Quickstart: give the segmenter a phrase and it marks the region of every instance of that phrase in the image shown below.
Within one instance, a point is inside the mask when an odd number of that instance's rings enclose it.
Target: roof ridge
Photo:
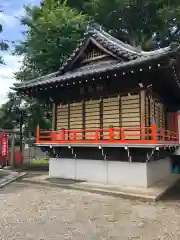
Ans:
[[[171,45],[170,45],[166,47],[150,51],[144,51],[135,47],[134,47],[129,44],[125,43],[117,38],[114,37],[107,32],[102,29],[96,30],[95,28],[94,30],[103,35],[107,38],[114,42],[114,43],[120,45],[118,46],[123,47],[127,50],[134,52],[136,54],[140,54],[140,56],[144,56],[144,57],[157,54],[160,54],[167,51],[171,50]]]
[[[128,50],[132,52],[133,53],[138,54],[141,52],[136,48],[132,47],[131,45],[127,44],[120,40],[114,37],[105,31],[103,30],[98,30],[94,29],[97,33],[101,35],[109,41],[110,41],[117,45],[117,46],[122,48],[122,47],[126,50]]]
[[[114,37],[104,30],[102,26],[97,24],[87,25],[87,29],[84,34],[84,38],[79,41],[79,43],[74,51],[69,57],[63,65],[59,68],[60,73],[64,73],[65,69],[68,69],[68,65],[72,67],[73,61],[77,58],[78,54],[82,49],[83,45],[85,45],[88,40],[88,39],[93,38],[114,54],[116,55],[118,59],[122,57],[123,57],[129,61],[137,58],[142,57],[148,58],[149,57],[167,52],[171,50],[171,46],[170,46],[156,50],[150,51],[147,52],[132,46]]]
[[[74,51],[69,57],[66,61],[60,68],[59,70],[62,72],[69,63],[75,56],[80,50],[84,43],[91,37],[98,41],[98,39],[96,38],[100,37],[100,38],[107,41],[109,43],[105,45],[111,44],[112,45],[116,45],[118,48],[116,52],[116,54],[120,53],[123,47],[124,52],[125,51],[129,50],[127,51],[132,55],[134,55],[131,60],[137,57],[138,52],[137,49],[133,51],[129,48],[134,48],[129,45],[126,44],[115,38],[103,30],[101,26],[96,24],[96,27],[92,26],[87,26],[87,29],[84,34],[84,38],[82,38]],[[121,44],[117,44],[119,43],[121,43]],[[113,48],[113,46],[110,47]],[[113,50],[112,48],[111,50]],[[140,54],[139,56],[141,56]],[[107,35],[109,36],[106,36]],[[118,43],[117,42],[118,40]],[[127,47],[128,46],[130,47]]]

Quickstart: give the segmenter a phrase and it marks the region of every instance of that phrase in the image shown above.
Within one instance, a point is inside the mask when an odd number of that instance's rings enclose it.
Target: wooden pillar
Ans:
[[[140,93],[140,125],[141,129],[143,126],[144,128],[146,124],[145,121],[145,90],[142,90]],[[145,130],[141,130],[141,134],[145,134],[146,131]],[[141,136],[141,139],[145,139],[145,136]]]
[[[52,108],[52,130],[55,130],[56,128],[56,105],[57,104],[53,103]]]
[[[99,108],[100,108],[99,112],[100,116],[100,129],[103,129],[104,125],[103,127],[103,99],[101,96],[100,103]],[[103,131],[100,132],[101,136],[100,139],[102,140],[103,139],[102,134],[103,136]]]
[[[83,99],[82,104],[82,130],[85,130],[86,126],[85,127],[86,115],[85,102]],[[85,140],[85,132],[83,132],[82,139]]]
[[[70,109],[71,105],[72,104],[68,103],[68,129],[69,131],[71,127],[70,124],[71,113]],[[68,140],[70,140],[70,132],[68,132]],[[65,135],[66,135],[66,134],[65,133]]]
[[[118,95],[119,109],[119,126],[121,129],[122,125],[122,117],[121,104],[121,97],[122,96]]]

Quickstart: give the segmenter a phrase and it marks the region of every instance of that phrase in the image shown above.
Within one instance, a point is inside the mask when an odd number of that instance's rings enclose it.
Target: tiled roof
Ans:
[[[49,77],[45,76],[44,79],[42,77],[41,81],[25,82],[23,83],[25,84],[16,85],[16,89],[24,89],[33,87],[38,86],[45,85],[62,82],[69,80],[75,81],[81,77],[92,76],[99,73],[99,74],[105,72],[110,72],[114,70],[122,70],[128,68],[135,67],[141,64],[151,62],[153,58],[155,60],[159,58],[158,56],[153,56],[150,58],[140,57],[140,58],[130,61],[121,63],[117,61],[107,61],[102,64],[97,65],[97,64],[85,66],[68,72],[64,74],[59,76]],[[162,54],[165,55],[167,54]]]
[[[98,30],[94,28],[89,28],[87,32],[85,34],[86,37],[81,41],[79,45],[69,58],[65,64],[59,69],[62,71],[68,71],[69,68],[79,54],[79,53],[83,47],[84,44],[91,38],[95,40],[105,48],[110,51],[119,58],[124,58],[130,61],[136,59],[140,57],[150,57],[152,56],[161,54],[170,50],[170,47],[166,47],[161,49],[148,52],[143,51],[137,48],[131,46],[115,38],[100,28]]]
[[[30,88],[36,86],[44,85],[57,82],[68,80],[75,80],[76,78],[83,77],[117,69],[123,69],[129,67],[135,66],[152,60],[160,58],[165,55],[169,54],[172,51],[171,46],[157,50],[149,52],[145,52],[139,49],[133,47],[113,37],[103,30],[101,29],[94,29],[90,28],[86,34],[86,39],[80,43],[78,47],[64,65],[60,69],[59,71],[45,76],[15,85],[15,89],[21,89]],[[83,66],[71,70],[71,67],[76,60],[83,48],[83,47],[88,39],[93,39],[100,44],[109,51],[111,51],[118,58],[113,60],[103,61],[96,63]],[[126,58],[126,61],[123,62],[119,59]]]

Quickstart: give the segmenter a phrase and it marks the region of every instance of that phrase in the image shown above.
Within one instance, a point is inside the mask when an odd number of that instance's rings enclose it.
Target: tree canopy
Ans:
[[[74,7],[90,16],[92,20],[100,24],[108,30],[111,34],[120,39],[134,46],[138,46],[147,50],[161,46],[162,47],[168,45],[172,41],[176,41],[179,39],[180,21],[180,8],[178,0],[174,0],[170,1],[166,0],[111,0],[112,1],[106,0],[80,0],[76,1],[70,0],[68,2],[69,6]]]
[[[0,36],[0,47],[0,51],[6,51],[8,49],[8,45]],[[1,23],[0,24],[0,35],[1,36],[3,29],[3,27]],[[3,58],[0,54],[0,64],[3,64],[4,63]],[[0,7],[0,12],[2,12],[1,8]]]
[[[87,15],[80,13],[75,9],[73,9],[66,5],[65,1],[57,3],[50,0],[46,0],[40,7],[36,6],[25,6],[26,16],[21,19],[21,23],[27,28],[25,35],[25,40],[15,45],[15,54],[22,55],[24,58],[22,66],[19,72],[15,73],[15,78],[19,81],[24,81],[38,77],[58,70],[63,63],[76,46],[77,43],[83,35],[89,20]],[[36,100],[26,98],[25,120],[26,127],[34,131],[38,123],[43,128],[51,128],[51,115],[50,106]],[[1,112],[3,112],[0,117],[3,126],[13,127],[10,121],[14,118],[17,126],[19,113],[11,108],[14,103],[14,95],[11,94],[7,103],[2,106]],[[8,109],[10,109],[11,114],[7,119],[6,116],[9,112]],[[17,103],[17,110],[19,107]]]
[[[17,45],[15,50],[16,54],[23,55],[24,59],[23,65],[19,72],[16,74],[16,78],[24,81],[45,74],[51,73],[58,70],[63,62],[65,61],[68,55],[72,52],[80,38],[82,37],[88,22],[88,17],[84,14],[80,13],[76,10],[69,7],[64,3],[57,4],[52,0],[46,0],[41,7],[34,6],[34,7],[25,6],[26,16],[21,19],[21,24],[25,25],[28,29],[26,33],[26,40]]]
[[[16,44],[15,53],[24,57],[23,63],[21,68],[15,75],[16,81],[26,81],[43,75],[49,73],[57,71],[71,53],[76,46],[77,42],[81,39],[88,24],[97,23],[101,25],[112,35],[132,45],[146,50],[150,50],[168,45],[171,41],[179,41],[180,25],[180,8],[178,0],[124,0],[60,0],[42,0],[40,6],[25,6],[26,15],[21,20],[21,24],[25,25],[27,30],[24,34],[24,40]],[[43,108],[44,104],[39,103],[35,100],[26,99],[27,105],[27,111],[31,117],[27,126],[35,129],[37,123],[46,123],[49,115],[49,107]],[[9,108],[7,103],[3,108]],[[36,114],[38,111],[39,115]]]

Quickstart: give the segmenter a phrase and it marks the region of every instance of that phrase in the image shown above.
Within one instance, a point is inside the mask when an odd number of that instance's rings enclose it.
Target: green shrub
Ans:
[[[19,165],[17,165],[14,167],[20,170],[27,171],[48,171],[49,169],[49,165],[47,164],[23,164]]]
[[[49,163],[49,159],[47,158],[41,158],[39,159],[33,159],[31,163],[31,164],[38,165],[48,165]]]

